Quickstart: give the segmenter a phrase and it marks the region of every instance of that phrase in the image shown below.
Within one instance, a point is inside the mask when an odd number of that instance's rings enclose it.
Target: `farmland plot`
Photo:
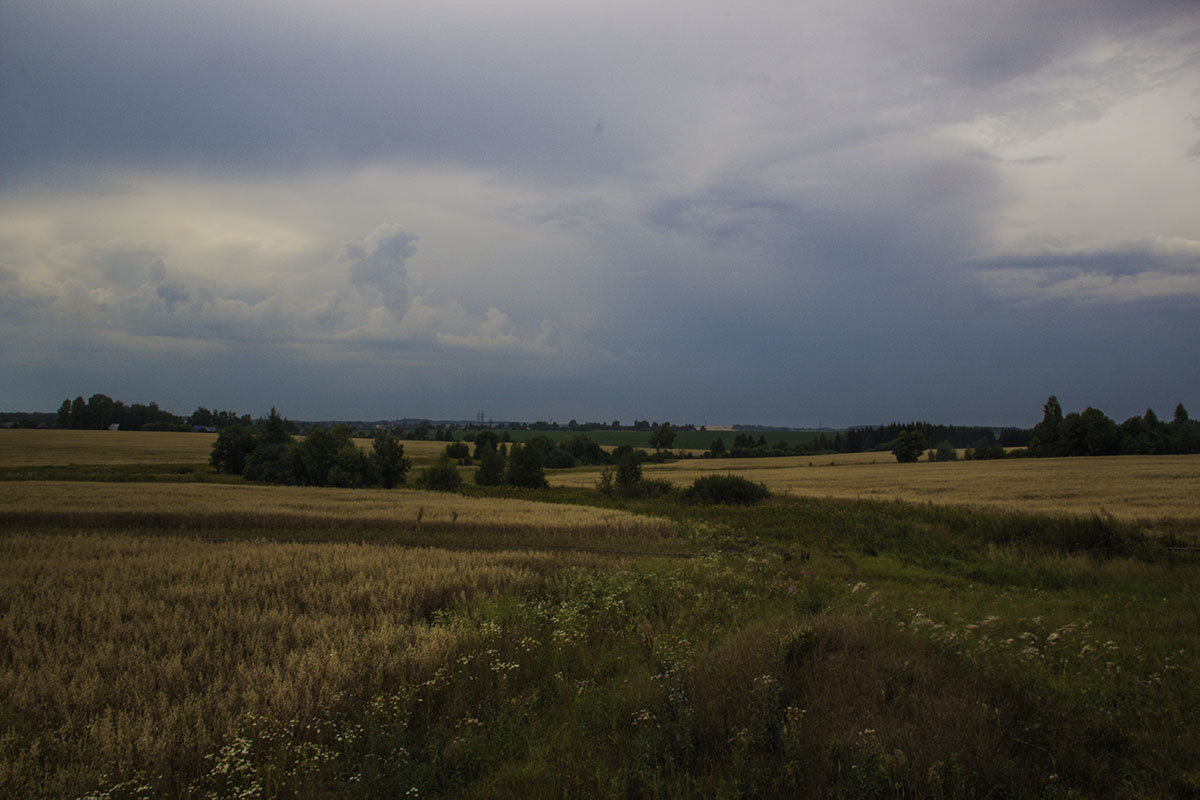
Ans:
[[[766,485],[773,491],[799,496],[856,499],[899,499],[904,501],[1075,515],[1110,514],[1121,519],[1200,530],[1200,455],[1036,459],[900,464],[887,452],[814,457],[739,459],[696,459],[643,467],[644,475],[686,485],[702,474],[732,473]],[[554,485],[575,486],[594,485],[599,472],[574,471],[550,476]]]

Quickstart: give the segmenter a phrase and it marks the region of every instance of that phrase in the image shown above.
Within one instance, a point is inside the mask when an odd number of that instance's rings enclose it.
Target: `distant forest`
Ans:
[[[1101,411],[1090,406],[1081,412],[1065,413],[1055,395],[1043,407],[1043,420],[1032,428],[940,425],[927,422],[892,423],[878,426],[859,426],[831,433],[822,432],[802,442],[787,440],[776,431],[744,425],[737,431],[714,432],[706,457],[757,457],[862,452],[891,450],[902,434],[917,434],[930,447],[966,449],[968,458],[1035,457],[1140,454],[1179,454],[1200,453],[1200,421],[1192,420],[1182,404],[1177,405],[1170,421],[1162,421],[1152,409],[1118,424]],[[200,407],[185,418],[160,408],[155,402],[126,404],[103,394],[94,394],[86,400],[81,396],[63,401],[57,413],[11,412],[0,414],[0,422],[7,426],[105,430],[115,425],[122,430],[172,431],[221,430],[234,425],[249,426],[256,422],[251,415]],[[391,432],[401,439],[425,439],[432,433],[435,440],[455,441],[454,431],[461,428],[467,440],[474,439],[474,424],[436,426],[425,422],[408,431],[396,429]],[[621,426],[619,422],[578,424],[573,420],[566,430],[637,430],[652,434],[659,430],[699,432],[705,429],[687,425],[677,427],[638,420],[631,426]],[[533,423],[530,429],[561,427],[550,423]],[[650,446],[669,448],[674,437]],[[287,421],[291,433],[299,432],[300,425]],[[373,431],[355,430],[355,435],[371,436]],[[773,443],[767,437],[775,432]]]
[[[175,431],[189,431],[197,427],[219,429],[234,424],[251,424],[253,420],[249,414],[241,415],[228,411],[211,411],[200,407],[190,416],[185,418],[161,409],[156,403],[127,405],[104,394],[93,394],[86,402],[81,395],[72,400],[64,400],[54,418],[55,427],[70,429],[107,429],[116,424],[122,430]]]

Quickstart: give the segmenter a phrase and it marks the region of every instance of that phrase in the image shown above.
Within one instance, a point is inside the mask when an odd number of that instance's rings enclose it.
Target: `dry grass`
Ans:
[[[803,496],[855,499],[889,499],[1048,513],[1086,514],[1105,513],[1124,520],[1154,522],[1171,519],[1193,526],[1200,526],[1200,455],[1038,459],[900,464],[887,452],[831,456],[751,459],[688,460],[644,467],[644,476],[665,479],[684,486],[703,474],[732,473],[766,485],[773,491]],[[599,472],[576,472],[550,476],[553,485],[594,486]]]
[[[515,552],[480,554],[356,545],[301,545],[261,542],[214,544],[191,540],[106,536],[48,537],[0,536],[0,729],[0,796],[71,797],[109,782],[103,774],[163,776],[159,785],[177,795],[248,713],[300,725],[338,703],[359,702],[421,680],[470,642],[471,631],[428,622],[431,611],[481,595],[531,592],[561,557]]]

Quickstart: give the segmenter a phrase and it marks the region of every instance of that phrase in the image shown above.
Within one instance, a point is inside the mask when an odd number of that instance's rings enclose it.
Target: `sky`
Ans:
[[[497,420],[669,420],[677,424],[854,425],[900,421],[1033,426],[1051,393],[1071,412],[1095,405],[1119,421],[1151,407],[1168,419],[1177,402],[1200,414],[1200,5],[1190,2],[751,0],[266,1],[6,0],[0,6],[0,410],[55,410],[63,399],[97,392],[186,414],[199,406],[263,415],[272,405],[293,419],[471,418],[480,411]]]

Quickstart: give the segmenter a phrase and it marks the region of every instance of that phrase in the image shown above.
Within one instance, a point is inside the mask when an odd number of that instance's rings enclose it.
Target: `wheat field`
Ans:
[[[102,770],[116,768],[122,775],[143,774],[173,795],[181,795],[242,720],[259,715],[300,725],[341,704],[356,703],[418,683],[479,636],[463,627],[429,624],[432,611],[498,592],[520,595],[533,590],[561,559],[546,554],[505,552],[483,554],[360,545],[255,542],[213,543],[175,538],[13,535],[0,537],[0,694],[6,740],[0,744],[0,795],[66,798],[108,783]]]
[[[539,537],[554,536],[558,544],[575,542],[584,547],[600,537],[638,542],[676,538],[668,520],[623,511],[573,505],[541,503],[510,498],[487,498],[414,490],[367,490],[233,484],[178,483],[124,484],[54,481],[0,482],[0,521],[11,529],[50,523],[78,528],[143,526],[161,529],[180,528],[199,529],[218,536],[223,529],[262,528],[298,533],[315,528],[352,535],[359,530],[475,531],[482,535],[517,534],[533,545]]]
[[[645,464],[643,474],[684,486],[703,474],[732,473],[764,484],[773,491],[805,496],[850,499],[886,499],[1072,515],[1109,514],[1121,519],[1153,523],[1167,521],[1200,528],[1200,455],[1033,459],[898,464],[888,452],[828,456],[748,459],[694,459],[659,465]],[[595,486],[599,471],[573,471],[550,476],[553,486]]]
[[[0,431],[0,468],[55,466],[110,466],[140,464],[207,464],[217,435],[199,432],[171,432],[13,429]],[[435,461],[445,452],[446,441],[401,441],[408,457],[418,464]],[[363,450],[370,450],[373,441],[369,439],[355,439],[356,444]]]

